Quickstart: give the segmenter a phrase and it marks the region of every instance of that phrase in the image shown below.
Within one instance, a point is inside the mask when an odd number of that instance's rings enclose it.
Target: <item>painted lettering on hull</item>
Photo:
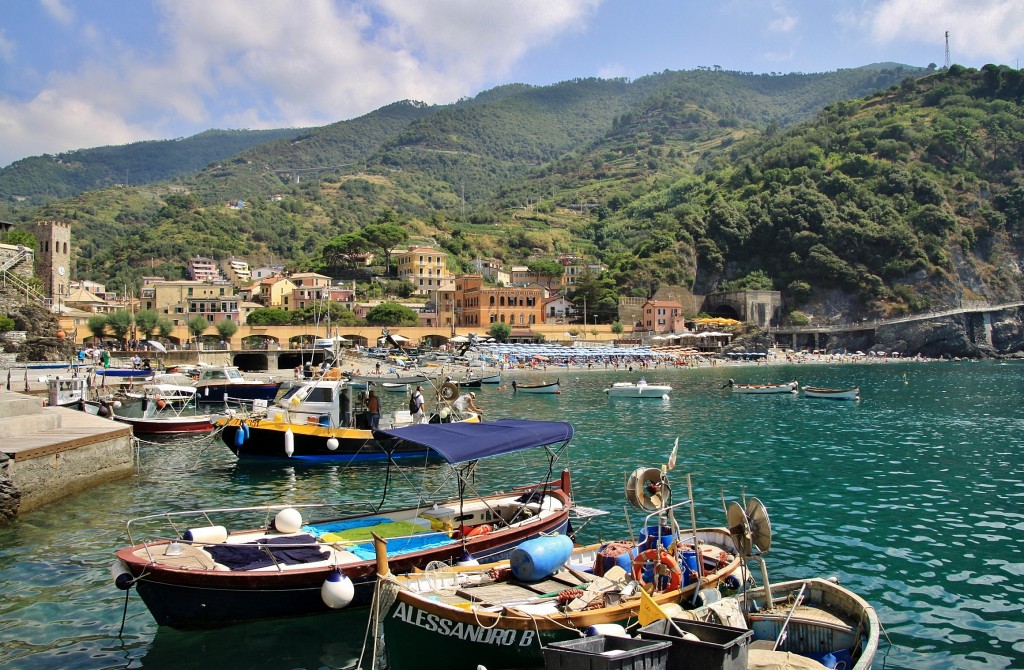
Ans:
[[[400,620],[407,624],[421,628],[428,632],[447,637],[457,638],[463,641],[495,646],[530,646],[536,640],[536,632],[531,630],[513,630],[497,628],[486,628],[481,626],[454,621],[410,606],[400,601],[393,612],[392,617]]]

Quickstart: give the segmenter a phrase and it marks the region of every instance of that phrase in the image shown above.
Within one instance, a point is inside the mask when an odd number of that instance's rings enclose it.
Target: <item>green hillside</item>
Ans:
[[[111,189],[83,194],[36,211],[33,216],[68,216],[82,251],[79,276],[130,282],[143,271],[176,276],[188,255],[246,255],[256,262],[275,257],[298,269],[326,269],[325,244],[377,221],[398,222],[415,238],[449,250],[453,268],[466,269],[474,257],[495,256],[509,263],[540,261],[562,252],[580,253],[610,268],[603,278],[582,284],[600,318],[610,318],[618,295],[646,296],[665,285],[682,285],[699,292],[747,287],[781,289],[798,309],[793,320],[842,311],[886,315],[934,309],[970,299],[1019,300],[1024,214],[1022,75],[1018,70],[993,65],[974,71],[957,66],[936,74],[888,66],[809,75],[754,75],[709,69],[682,73],[668,72],[637,80],[579,80],[548,87],[506,86],[448,106],[432,107],[408,103],[251,150],[200,173],[149,188]],[[316,166],[322,172],[293,183],[273,170]],[[224,187],[248,204],[241,210],[227,207]]]
[[[255,146],[279,139],[293,137],[301,131],[295,129],[257,131],[210,130],[191,137],[172,140],[138,142],[121,146],[108,146],[26,158],[0,169],[0,200],[23,202],[37,205],[54,199],[77,195],[83,192],[118,184],[153,184],[202,169],[211,162],[229,157]]]

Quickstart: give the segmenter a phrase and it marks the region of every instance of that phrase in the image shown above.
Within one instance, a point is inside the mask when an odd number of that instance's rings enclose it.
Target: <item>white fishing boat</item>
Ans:
[[[859,387],[841,388],[831,388],[804,386],[802,389],[804,396],[814,398],[821,398],[839,400],[860,400]]]
[[[610,397],[641,398],[663,398],[672,392],[673,388],[669,385],[655,385],[649,384],[642,378],[635,383],[629,382],[619,382],[613,383],[611,387],[604,389],[604,392]]]
[[[729,387],[733,393],[742,394],[768,394],[797,393],[799,388],[799,383],[795,380],[790,382],[779,384],[736,384],[733,379],[729,379],[727,383],[723,388]]]
[[[556,394],[560,393],[560,380],[556,379],[556,382],[543,382],[536,384],[525,384],[519,383],[515,380],[512,381],[512,386],[514,393],[549,394]]]

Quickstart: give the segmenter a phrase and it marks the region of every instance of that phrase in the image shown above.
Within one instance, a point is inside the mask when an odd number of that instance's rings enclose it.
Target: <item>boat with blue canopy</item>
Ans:
[[[376,431],[373,438],[385,451],[412,448],[432,451],[452,468],[459,493],[451,498],[432,499],[419,492],[413,505],[384,509],[397,461],[389,459],[380,484],[379,503],[354,513],[349,505],[282,505],[160,513],[127,521],[128,546],[118,551],[111,572],[119,589],[135,588],[159,624],[182,628],[213,626],[233,622],[319,613],[370,604],[376,580],[372,534],[389,539],[389,561],[400,570],[409,571],[437,560],[452,564],[464,560],[492,561],[506,559],[521,542],[538,536],[566,533],[573,508],[569,471],[555,475],[555,462],[574,435],[571,423],[505,419],[486,423],[422,424]],[[540,483],[512,488],[509,492],[475,497],[474,475],[481,460],[545,446],[546,474]]]

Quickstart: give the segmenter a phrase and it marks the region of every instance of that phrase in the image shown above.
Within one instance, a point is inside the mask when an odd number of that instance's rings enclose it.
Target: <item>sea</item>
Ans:
[[[644,525],[644,513],[628,506],[623,492],[627,476],[637,468],[664,466],[678,440],[676,464],[670,474],[676,501],[691,487],[697,525],[725,525],[724,503],[757,496],[769,512],[772,536],[765,558],[771,581],[817,576],[834,577],[875,606],[884,631],[873,668],[926,670],[1024,668],[1024,362],[950,361],[738,366],[712,368],[586,371],[554,367],[517,378],[522,382],[560,379],[560,395],[514,394],[508,385],[480,389],[476,400],[488,419],[508,417],[569,421],[576,435],[553,466],[570,468],[578,503],[610,512],[580,529],[581,542],[620,539]],[[284,459],[278,463],[240,463],[219,439],[193,437],[139,444],[137,475],[66,498],[0,528],[0,668],[243,668],[264,669],[371,667],[373,656],[366,611],[349,611],[188,632],[157,626],[136,593],[116,590],[109,575],[115,549],[126,545],[125,522],[132,517],[177,510],[287,503],[377,501],[383,493],[384,469],[379,465],[306,465]],[[530,482],[547,473],[546,449],[481,461],[473,484],[484,493]],[[827,387],[860,386],[861,400],[853,402],[806,398],[801,395],[738,395],[722,387],[731,377],[738,383],[799,383]],[[415,464],[414,473],[393,473],[388,493],[400,498],[448,479],[439,465]],[[674,389],[668,399],[609,399],[602,391],[614,381],[634,381],[643,375],[649,383],[669,383]],[[385,411],[403,408],[405,396],[384,393]]]

